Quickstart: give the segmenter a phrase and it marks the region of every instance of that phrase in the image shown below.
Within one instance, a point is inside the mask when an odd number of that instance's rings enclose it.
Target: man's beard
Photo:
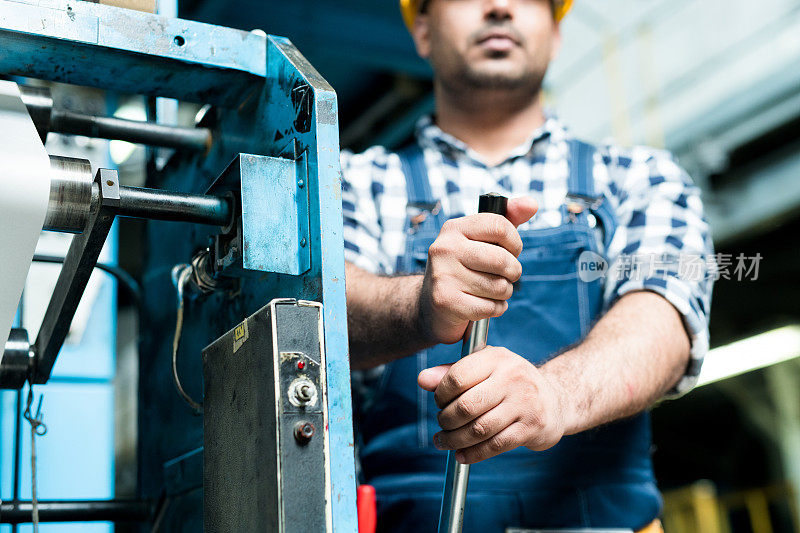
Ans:
[[[505,72],[489,71],[485,69],[475,68],[471,65],[465,63],[457,74],[457,80],[467,88],[477,90],[493,90],[522,91],[533,94],[538,93],[542,85],[544,74],[528,70],[519,72]]]
[[[526,69],[519,71],[492,71],[488,69],[476,68],[467,62],[459,61],[457,65],[452,65],[452,60],[450,67],[439,71],[439,79],[446,87],[457,92],[487,90],[503,90],[513,92],[523,92],[533,95],[537,94],[541,89],[544,77],[546,71],[539,72],[535,69]]]

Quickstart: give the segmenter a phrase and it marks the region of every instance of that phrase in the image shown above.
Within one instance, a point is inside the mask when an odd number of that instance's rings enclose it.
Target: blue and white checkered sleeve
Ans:
[[[342,173],[342,198],[344,233],[345,260],[372,273],[381,274],[389,272],[389,258],[382,248],[380,215],[374,194],[375,184],[382,178],[383,170],[375,165],[375,159],[383,156],[383,147],[374,147],[358,155],[348,151],[342,151],[340,158]]]
[[[649,290],[660,294],[680,312],[691,341],[691,358],[684,375],[669,393],[668,397],[677,397],[689,391],[695,384],[709,344],[708,321],[713,279],[705,272],[713,263],[713,248],[708,224],[705,219],[699,189],[668,152],[635,147],[628,155],[612,154],[611,189],[619,202],[616,210],[619,226],[608,249],[609,273],[604,300],[609,305],[626,293],[639,290]]]

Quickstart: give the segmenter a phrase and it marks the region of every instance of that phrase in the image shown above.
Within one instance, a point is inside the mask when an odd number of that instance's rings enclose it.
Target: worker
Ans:
[[[694,385],[708,344],[708,317],[712,275],[688,276],[680,267],[689,260],[713,263],[711,243],[698,188],[667,152],[641,147],[625,149],[614,144],[592,145],[576,139],[556,117],[543,109],[542,88],[545,71],[560,49],[560,22],[572,4],[565,0],[400,0],[401,9],[419,55],[432,65],[436,113],[419,120],[413,142],[395,153],[382,147],[341,155],[348,317],[361,477],[377,490],[378,532],[435,532],[441,503],[447,449],[455,451],[458,462],[472,464],[463,531],[489,533],[515,529],[617,528],[621,531],[658,531],[661,499],[653,476],[648,408],[661,398],[683,394]],[[488,347],[460,360],[460,342],[470,321],[491,317]],[[478,196],[489,191],[511,196],[506,217],[477,211]]]

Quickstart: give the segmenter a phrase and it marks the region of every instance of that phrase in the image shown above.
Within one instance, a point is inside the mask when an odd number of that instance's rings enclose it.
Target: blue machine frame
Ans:
[[[203,194],[239,154],[248,154],[282,179],[269,183],[271,207],[295,206],[257,236],[258,249],[244,262],[259,265],[260,276],[245,278],[236,294],[216,294],[187,303],[180,369],[190,393],[201,396],[201,349],[273,298],[288,297],[323,303],[328,397],[333,527],[336,532],[356,532],[355,475],[345,298],[337,104],[335,92],[287,39],[80,1],[0,1],[0,73],[213,105],[201,123],[213,131],[213,142],[205,154],[176,152],[163,170],[148,176],[148,186]],[[202,440],[202,424],[176,396],[168,373],[175,299],[169,273],[173,264],[186,262],[197,250],[208,245],[208,231],[201,225],[150,221],[145,232],[145,262],[140,365],[139,481],[141,497],[156,498],[165,493],[174,500],[173,517],[164,521],[191,530],[200,491],[192,475]],[[290,243],[289,257],[269,253],[272,247]]]

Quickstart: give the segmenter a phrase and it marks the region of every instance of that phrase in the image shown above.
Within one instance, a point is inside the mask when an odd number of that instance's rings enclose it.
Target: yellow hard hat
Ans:
[[[409,31],[413,28],[413,24],[420,9],[421,4],[423,0],[400,0],[400,9],[405,23]],[[572,7],[573,0],[555,0],[555,19],[560,22]]]

